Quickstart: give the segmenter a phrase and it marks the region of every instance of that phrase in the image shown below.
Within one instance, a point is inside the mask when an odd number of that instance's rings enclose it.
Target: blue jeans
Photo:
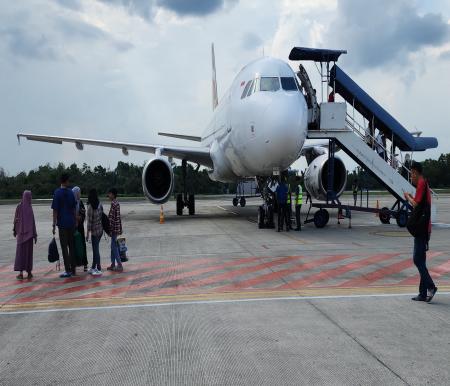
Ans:
[[[99,236],[92,235],[91,240],[92,243],[93,257],[92,269],[98,268],[96,269],[101,270],[100,256],[99,249],[99,244],[101,239],[101,235]]]
[[[117,242],[117,235],[113,233],[111,235],[111,265],[114,266],[117,261],[117,265],[119,266],[121,265],[121,261],[119,252],[119,248]]]
[[[427,239],[424,237],[414,237],[414,245],[413,260],[420,274],[420,278],[419,293],[423,296],[427,296],[427,289],[434,289],[435,285],[430,275],[426,266],[426,253]]]

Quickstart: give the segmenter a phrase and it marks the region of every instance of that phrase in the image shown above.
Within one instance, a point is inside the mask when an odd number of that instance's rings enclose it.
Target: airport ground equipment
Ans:
[[[254,179],[250,180],[243,180],[238,182],[236,188],[236,192],[235,196],[232,201],[234,207],[239,205],[244,208],[246,204],[246,199],[249,198],[260,197],[261,195],[258,190],[258,187]]]
[[[411,207],[404,198],[404,192],[414,192],[415,188],[409,182],[409,169],[398,160],[395,153],[397,147],[400,151],[415,152],[437,147],[438,143],[436,138],[428,137],[416,137],[407,130],[360,87],[335,63],[345,51],[312,49],[295,47],[289,56],[290,60],[311,60],[320,63],[320,71],[322,86],[322,104],[315,103],[316,95],[304,67],[300,63],[298,75],[310,109],[308,131],[308,139],[323,139],[329,141],[327,178],[317,182],[326,186],[326,196],[325,203],[311,203],[311,207],[319,208],[312,219],[309,218],[309,210],[305,223],[313,221],[318,228],[324,227],[329,220],[328,208],[337,208],[340,212],[345,213],[344,217],[351,217],[351,210],[379,213],[381,223],[389,223],[391,217],[395,218],[399,226],[405,227]],[[341,205],[333,185],[335,169],[335,152],[336,146],[343,150],[357,163],[366,170],[397,199],[391,208],[373,208],[358,206]],[[327,90],[340,95],[346,101],[341,103],[331,102],[324,102],[324,84]],[[376,142],[375,128],[389,140],[391,144],[388,148]],[[355,109],[368,124],[368,128],[359,124],[355,118]],[[351,106],[353,110],[352,116],[347,111],[347,106]],[[377,153],[376,148],[380,149],[381,156]],[[330,70],[330,61],[334,64]]]

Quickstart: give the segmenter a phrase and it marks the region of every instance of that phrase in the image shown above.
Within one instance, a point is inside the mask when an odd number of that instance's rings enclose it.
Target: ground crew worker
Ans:
[[[352,190],[354,202],[354,206],[356,206],[357,201],[358,187],[358,181],[356,178],[353,182],[352,186]]]
[[[301,208],[303,200],[303,191],[301,183],[301,179],[300,176],[297,176],[296,179],[297,184],[295,192],[295,205],[296,225],[296,231],[301,231],[301,217],[300,219],[301,212]]]
[[[289,228],[287,216],[288,215],[287,210],[287,206],[288,188],[285,182],[284,178],[282,178],[276,189],[276,196],[278,207],[278,233],[283,229],[283,222],[286,222],[286,231],[289,231]]]
[[[287,186],[288,190],[287,199],[287,209],[286,216],[287,226],[289,229],[293,229],[291,224],[292,214],[292,193],[291,186],[288,182]]]

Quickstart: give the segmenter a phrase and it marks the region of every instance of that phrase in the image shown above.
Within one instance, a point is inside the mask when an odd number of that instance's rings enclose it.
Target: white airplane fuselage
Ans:
[[[214,167],[210,172],[210,179],[225,182],[235,181],[240,178],[259,176],[271,176],[276,169],[283,171],[299,158],[307,133],[307,106],[303,94],[297,89],[296,75],[288,64],[278,59],[264,57],[250,63],[240,71],[214,111],[213,118],[203,134],[201,144],[209,148]],[[243,95],[245,89],[254,91],[247,92]]]

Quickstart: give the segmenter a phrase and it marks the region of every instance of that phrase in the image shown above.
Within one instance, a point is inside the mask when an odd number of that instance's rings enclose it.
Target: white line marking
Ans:
[[[281,301],[298,300],[296,301],[315,300],[351,299],[360,298],[389,297],[404,297],[417,295],[417,293],[406,293],[404,294],[371,294],[349,295],[308,296],[297,296],[285,297],[263,298],[236,299],[222,300],[209,300],[169,302],[163,303],[136,304],[126,305],[104,306],[81,307],[71,308],[64,308],[37,310],[19,311],[1,311],[0,307],[0,316],[24,314],[45,313],[59,312],[78,311],[104,310],[137,308],[162,307],[184,305],[222,304],[233,303],[256,302]],[[450,295],[450,292],[439,292],[437,297],[444,295]]]

